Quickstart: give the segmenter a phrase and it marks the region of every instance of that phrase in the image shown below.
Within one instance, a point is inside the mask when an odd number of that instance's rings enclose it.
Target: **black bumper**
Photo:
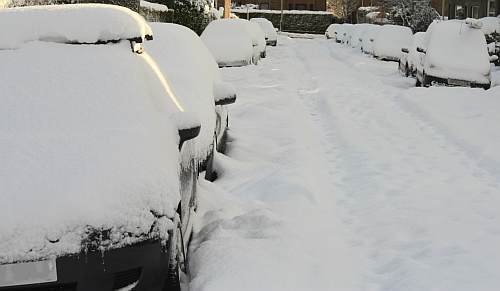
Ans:
[[[58,281],[53,283],[31,285],[11,287],[1,287],[0,291],[82,291],[104,291],[117,290],[124,287],[129,286],[137,282],[136,287],[132,290],[162,290],[165,283],[168,266],[168,257],[167,253],[158,241],[150,242],[144,242],[139,244],[105,252],[95,252],[73,256],[61,257],[56,260]]]
[[[449,84],[448,79],[446,79],[429,75],[426,75],[425,77],[425,81],[424,86],[428,86],[433,84],[434,83],[440,84],[452,87],[456,87],[458,86]],[[486,90],[490,88],[491,84],[484,84],[471,82],[470,85],[471,88],[481,88],[486,89]]]

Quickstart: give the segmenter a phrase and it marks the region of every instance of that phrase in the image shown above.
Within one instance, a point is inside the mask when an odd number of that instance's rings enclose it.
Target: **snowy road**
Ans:
[[[498,290],[500,283],[500,154],[496,151],[500,147],[499,86],[490,90],[455,88],[413,88],[414,81],[398,76],[397,64],[380,62],[355,51],[322,39],[292,39],[281,37],[279,46],[268,50],[269,57],[256,66],[224,69],[224,78],[239,88],[239,100],[231,109],[230,142],[226,156],[216,156],[220,179],[213,183],[201,182],[199,215],[191,248],[191,290]]]

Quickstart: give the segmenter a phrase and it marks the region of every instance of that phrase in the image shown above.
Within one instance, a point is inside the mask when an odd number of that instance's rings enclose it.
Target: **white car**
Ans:
[[[373,51],[373,55],[377,58],[381,60],[392,61],[399,61],[400,56],[402,48],[408,48],[411,43],[413,34],[410,28],[402,26],[392,25],[383,25],[375,38],[374,42]]]
[[[142,43],[152,37],[151,29],[140,15],[126,8],[100,4],[77,4],[0,9],[0,76],[0,141],[0,290],[172,290],[179,287],[180,270],[185,270],[184,265],[187,242],[191,229],[188,224],[196,203],[196,186],[198,173],[193,165],[193,156],[188,141],[200,132],[200,123],[189,114],[185,114],[178,98],[169,92],[165,75],[158,71],[154,61],[143,48]]]
[[[254,63],[257,64],[258,60],[261,58],[265,58],[266,56],[266,43],[265,34],[263,30],[261,29],[260,25],[254,22],[248,21],[247,21],[251,32],[253,41],[258,45],[254,45]]]
[[[246,66],[253,63],[254,55],[254,46],[258,45],[257,40],[252,39],[252,34],[248,25],[248,21],[240,19],[221,19],[210,22],[201,35],[201,38],[212,54],[220,67]]]
[[[361,49],[364,53],[372,55],[374,54],[374,42],[377,36],[380,31],[381,27],[380,25],[370,24],[370,25],[366,27],[366,28],[361,36],[362,39],[361,44]]]
[[[435,23],[426,33],[427,43],[425,48],[419,48],[419,50],[425,57],[421,58],[417,71],[417,86],[429,86],[436,83],[454,86],[479,87],[487,89],[491,87],[491,74],[490,60],[484,35],[477,20],[452,20]]]
[[[337,42],[339,42],[343,44],[349,44],[352,35],[352,31],[354,26],[353,24],[345,23],[341,25],[339,33],[337,35]]]
[[[278,36],[276,28],[273,26],[272,22],[265,18],[253,18],[249,20],[258,24],[259,24],[262,30],[264,31],[266,40],[266,44],[270,46],[276,46],[277,44],[277,36]]]
[[[352,48],[356,48],[358,49],[362,47],[362,37],[369,26],[371,26],[371,24],[368,24],[364,23],[362,24],[358,24],[354,25],[354,26],[351,38],[349,43]]]
[[[341,25],[342,24],[330,24],[325,33],[325,37],[328,39],[331,39],[336,40],[337,36],[337,33]]]
[[[402,48],[399,64],[399,69],[401,73],[407,77],[416,75],[417,68],[417,64],[419,59],[419,53],[416,48],[423,47],[425,36],[425,32],[418,32],[413,35],[412,41],[411,45],[407,48]]]
[[[222,82],[219,69],[216,62],[210,52],[201,40],[199,36],[187,27],[175,24],[163,23],[150,23],[151,27],[155,36],[155,41],[147,42],[146,47],[147,51],[156,61],[161,71],[168,75],[172,89],[181,101],[186,111],[196,114],[201,123],[201,130],[199,136],[188,143],[192,143],[195,149],[196,161],[201,170],[206,170],[206,178],[212,180],[217,176],[212,167],[215,149],[224,147],[225,126],[227,118],[227,110],[220,108],[235,102],[236,93],[233,87],[229,84]]]

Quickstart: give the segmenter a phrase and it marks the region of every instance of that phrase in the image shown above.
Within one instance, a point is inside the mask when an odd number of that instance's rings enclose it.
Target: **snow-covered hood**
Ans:
[[[438,77],[452,78],[481,83],[489,83],[490,68],[489,56],[484,35],[481,30],[469,27],[464,21],[448,21],[440,22],[434,25],[433,30],[430,37],[426,55],[424,68],[427,74]]]
[[[79,252],[83,244],[94,243],[87,238],[103,230],[109,240],[100,246],[111,247],[137,242],[150,235],[150,230],[167,223],[166,217],[172,217],[179,199],[178,172],[179,168],[178,137],[169,117],[175,110],[152,71],[140,55],[132,53],[129,43],[105,45],[71,45],[41,42],[32,42],[19,49],[0,51],[0,101],[2,105],[0,109],[0,263],[24,261]]]
[[[66,43],[92,43],[113,41],[129,39],[135,39],[141,41],[146,38],[151,38],[153,33],[143,17],[129,9],[121,6],[101,4],[72,4],[70,5],[58,5],[23,7],[4,9],[0,9],[0,48],[17,48],[30,41],[39,40]]]

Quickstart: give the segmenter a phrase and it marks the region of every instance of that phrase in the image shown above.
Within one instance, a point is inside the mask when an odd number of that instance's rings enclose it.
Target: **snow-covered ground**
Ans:
[[[458,88],[414,88],[414,80],[401,77],[397,71],[397,63],[384,63],[323,39],[292,39],[281,35],[278,47],[268,49],[268,57],[257,66],[223,69],[224,78],[239,89],[238,101],[231,109],[228,155],[217,155],[217,165],[220,177],[215,183],[201,182],[199,213],[190,254],[191,279],[190,290],[368,290],[372,291],[471,290],[497,290],[500,285],[500,137],[499,125],[500,86],[490,90]],[[494,69],[495,84],[500,85],[500,70]]]

